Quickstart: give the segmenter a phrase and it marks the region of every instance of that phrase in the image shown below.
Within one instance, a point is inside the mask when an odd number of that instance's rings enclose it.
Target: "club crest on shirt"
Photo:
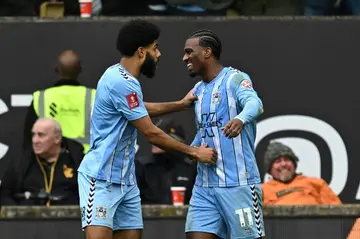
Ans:
[[[63,166],[63,172],[65,177],[69,179],[72,178],[73,178],[73,169],[68,167],[65,163]]]
[[[212,103],[215,104],[219,104],[220,102],[220,100],[221,92],[215,92],[214,94],[213,92],[212,99]]]
[[[98,206],[97,208],[96,206],[96,218],[101,219],[106,219],[106,213],[107,215],[106,207],[102,206]]]

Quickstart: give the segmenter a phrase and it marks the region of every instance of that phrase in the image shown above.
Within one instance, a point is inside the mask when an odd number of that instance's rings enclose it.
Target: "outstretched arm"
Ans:
[[[142,100],[142,93],[139,85],[137,85],[135,81],[122,81],[120,80],[116,82],[118,87],[112,87],[109,91],[109,96],[114,106],[128,121],[132,123],[134,127],[138,129],[151,144],[168,151],[177,151],[185,154],[190,157],[205,163],[215,163],[217,158],[217,154],[215,150],[211,148],[206,148],[206,145],[197,148],[186,145],[174,139],[153,124]]]
[[[151,117],[162,116],[162,115],[183,110],[185,108],[181,101],[174,101],[176,102],[172,102],[156,103],[144,102],[146,109]]]
[[[190,106],[193,102],[193,101],[197,100],[197,97],[192,94],[192,90],[181,100],[173,102],[157,103],[144,102],[146,109],[151,117],[161,116],[162,115],[174,112],[182,111],[183,110]]]
[[[215,163],[217,158],[217,153],[214,149],[206,148],[206,144],[199,147],[192,147],[182,143],[174,139],[153,124],[149,116],[145,116],[135,120],[130,121],[144,136],[151,144],[156,146],[166,151],[177,151],[185,154],[191,158],[191,159],[195,159],[204,163]]]

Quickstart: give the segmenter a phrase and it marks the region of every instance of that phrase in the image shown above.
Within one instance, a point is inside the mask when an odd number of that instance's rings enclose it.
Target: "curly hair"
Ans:
[[[159,38],[160,34],[160,28],[154,24],[149,22],[145,20],[131,20],[122,27],[119,32],[117,39],[117,49],[123,56],[130,57],[134,55],[136,51],[139,47],[146,47],[150,45]]]

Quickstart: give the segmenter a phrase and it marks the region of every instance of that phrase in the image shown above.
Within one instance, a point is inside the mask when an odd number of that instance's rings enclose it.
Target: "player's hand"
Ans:
[[[244,123],[240,120],[236,118],[232,120],[231,120],[222,128],[224,136],[225,135],[228,139],[237,137],[240,133],[242,129]]]
[[[194,159],[198,161],[203,163],[216,164],[217,157],[217,153],[215,149],[209,148],[207,148],[207,144],[203,144],[202,146],[198,147],[193,147],[196,149]]]
[[[185,109],[186,108],[192,106],[193,102],[197,100],[198,99],[197,96],[193,95],[193,93],[191,89],[187,94],[181,101],[181,102]]]

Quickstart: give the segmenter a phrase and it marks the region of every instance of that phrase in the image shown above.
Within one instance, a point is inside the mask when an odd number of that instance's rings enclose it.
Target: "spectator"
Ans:
[[[77,177],[77,169],[83,156],[83,149],[82,145],[76,142],[62,137],[62,133],[61,126],[53,119],[48,119],[42,118],[37,120],[32,129],[32,149],[25,151],[24,155],[18,159],[13,159],[6,171],[3,178],[0,191],[0,204],[3,205],[64,205],[77,205],[79,200],[78,196]],[[35,199],[28,199],[23,198],[25,194],[37,195],[41,192],[55,196],[64,197],[59,201],[44,200],[41,202]]]
[[[302,205],[337,204],[341,204],[340,200],[330,188],[324,180],[320,178],[308,177],[301,174],[297,174],[295,171],[298,163],[298,158],[290,148],[278,142],[271,142],[265,154],[265,168],[267,168],[269,173],[274,179],[263,184],[262,183],[264,205]]]
[[[81,71],[81,64],[79,56],[73,51],[68,50],[61,53],[55,70],[60,75],[60,80],[51,87],[44,90],[39,90],[33,93],[33,101],[30,106],[25,120],[24,131],[24,137],[23,148],[26,149],[30,146],[31,138],[31,128],[38,117],[43,117],[54,118],[60,123],[63,130],[63,136],[77,141],[84,145],[84,153],[89,149],[90,137],[90,117],[95,96],[95,89],[88,88],[80,84],[77,79]]]
[[[148,157],[142,157],[136,158],[135,163],[137,182],[139,187],[142,204],[173,204],[171,189],[172,186],[181,186],[186,187],[184,204],[188,204],[191,196],[191,192],[195,181],[196,171],[196,166],[190,162],[190,160],[181,154],[173,152],[166,152],[156,146],[152,146],[152,155]],[[175,139],[181,142],[185,142],[185,134],[182,126],[175,123],[175,121],[169,118],[160,118],[156,125],[165,132]]]

